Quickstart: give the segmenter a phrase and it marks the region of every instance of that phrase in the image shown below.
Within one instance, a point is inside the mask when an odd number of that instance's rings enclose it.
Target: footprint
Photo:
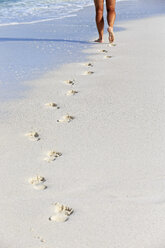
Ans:
[[[79,92],[74,90],[70,90],[65,94],[68,96],[74,95],[78,93]]]
[[[93,67],[93,64],[89,62],[89,63],[84,64],[89,67]]]
[[[44,177],[40,176],[36,176],[32,178],[29,178],[28,182],[33,185],[33,188],[37,190],[43,190],[47,188],[47,186],[43,184],[46,180],[45,179]]]
[[[92,71],[87,71],[82,74],[84,75],[91,75],[95,73]]]
[[[103,58],[108,59],[112,58],[112,56],[106,56]]]
[[[67,122],[67,123],[71,122],[74,118],[74,117],[69,115],[68,113],[67,115],[63,116],[62,119],[57,120],[57,122]]]
[[[70,215],[72,214],[74,210],[71,208],[67,206],[65,206],[59,203],[55,203],[54,205],[55,207],[54,209],[55,215],[53,215],[50,217],[49,218],[50,221],[59,222],[64,222],[68,220]]]
[[[35,184],[42,183],[46,181],[44,177],[40,176],[36,176],[32,178],[28,178],[30,179],[28,180],[30,184]]]
[[[99,50],[99,52],[106,53],[108,53],[108,51],[104,49],[103,50]]]
[[[35,141],[39,141],[40,139],[39,134],[36,132],[30,131],[32,132],[30,132],[24,135],[28,137],[29,137],[30,140]]]
[[[58,152],[51,150],[53,151],[49,151],[47,154],[47,156],[44,160],[48,162],[52,162],[58,158],[58,157],[62,156],[62,153]]]
[[[64,84],[70,85],[74,85],[75,84],[75,80],[74,79],[72,80],[68,80],[64,81],[66,83]]]
[[[56,103],[52,102],[48,103],[46,103],[45,106],[54,108],[59,109],[59,108]]]

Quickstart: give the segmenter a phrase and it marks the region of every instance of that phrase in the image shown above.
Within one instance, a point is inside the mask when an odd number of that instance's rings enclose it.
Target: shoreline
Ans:
[[[31,87],[30,94],[26,92],[24,98],[1,104],[2,117],[0,126],[1,144],[0,154],[1,158],[1,172],[3,176],[1,180],[0,194],[2,206],[0,215],[3,228],[1,241],[4,247],[18,248],[22,246],[26,248],[36,247],[53,248],[89,247],[93,248],[102,247],[137,248],[141,246],[148,248],[154,248],[163,244],[164,240],[164,195],[165,191],[164,174],[164,138],[164,77],[163,73],[164,61],[163,53],[165,37],[160,24],[164,23],[165,17],[162,16],[122,23],[121,27],[126,28],[127,32],[116,33],[116,46],[112,47],[106,44],[95,44],[89,49],[85,51],[89,56],[87,61],[64,65],[57,70],[46,74],[45,76],[30,83]],[[59,202],[73,208],[74,212],[66,223],[53,223],[48,220],[53,213],[52,203]],[[47,189],[43,191],[37,191],[29,184],[28,179],[36,175],[45,176]],[[44,159],[49,151],[54,149],[63,155],[51,163],[47,163]],[[69,123],[58,123],[57,120],[67,113],[76,118]],[[31,141],[25,134],[31,131],[38,132],[41,140]],[[54,102],[61,108],[57,109],[44,105],[50,102]],[[67,91],[72,89],[79,92],[73,96],[66,96]],[[75,79],[74,85],[68,85],[63,81]],[[157,36],[153,38],[153,27],[157,29]],[[88,62],[92,63],[94,67],[86,66]],[[90,71],[95,72],[92,74],[84,73]],[[107,49],[107,53],[101,51]]]
[[[95,25],[93,6],[91,7],[86,7],[78,13],[78,17],[68,18],[51,22],[27,25],[6,27],[0,27],[1,32],[0,45],[0,51],[1,55],[0,62],[0,72],[1,76],[0,81],[1,88],[0,97],[0,102],[13,100],[24,96],[24,92],[29,90],[28,86],[26,87],[24,83],[26,81],[34,80],[42,76],[49,71],[58,69],[62,65],[68,63],[85,61],[85,54],[82,52],[94,43],[91,38],[97,37],[97,33]],[[115,33],[123,30],[118,26],[124,20],[132,20],[132,18],[141,18],[163,12],[163,7],[159,8],[161,1],[156,5],[151,3],[149,8],[139,0],[138,2],[122,1],[117,3],[117,17],[115,29]]]
[[[85,19],[89,17],[90,8],[87,6],[86,11],[80,11],[79,16],[84,23],[82,26],[79,19],[77,22],[77,17],[61,19],[50,22],[39,23],[35,24],[10,26],[6,27],[1,27],[0,50],[1,56],[0,61],[1,87],[0,100],[2,101],[9,100],[16,96],[17,99],[27,88],[23,86],[25,81],[34,80],[42,76],[49,71],[56,69],[65,62],[65,63],[69,63],[73,61],[80,61],[83,54],[81,51],[91,44],[93,43],[87,40],[87,35],[83,35],[85,29],[89,30],[90,28],[87,24]],[[81,27],[83,33],[77,31]],[[91,16],[89,21],[93,20]]]

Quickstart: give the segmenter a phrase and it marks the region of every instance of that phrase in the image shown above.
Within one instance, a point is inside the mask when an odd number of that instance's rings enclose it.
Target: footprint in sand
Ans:
[[[90,63],[86,63],[85,66],[92,67],[93,67],[93,64],[89,62]]]
[[[92,71],[87,71],[82,74],[84,75],[91,75],[95,73]]]
[[[99,52],[106,53],[108,53],[108,51],[104,49],[103,50],[99,50]]]
[[[55,150],[52,150],[48,152],[47,155],[44,160],[50,163],[51,162],[52,162],[58,158],[58,157],[62,156],[62,153],[54,151]]]
[[[32,178],[29,178],[28,182],[33,185],[33,188],[37,190],[43,190],[47,188],[46,184],[45,186],[44,183],[46,181],[44,177],[40,176],[36,176]]]
[[[70,114],[66,114],[66,115],[62,117],[63,118],[56,121],[59,122],[63,122],[61,123],[65,122],[63,123],[68,123],[72,121],[74,118],[75,117],[68,115]]]
[[[48,103],[46,103],[45,106],[47,107],[59,109],[58,105],[56,103],[52,102]]]
[[[59,203],[54,203],[56,204],[52,204],[55,206],[54,210],[55,214],[50,217],[49,218],[50,221],[57,222],[64,222],[68,220],[70,215],[72,214],[74,210],[71,208],[67,206],[63,205]]]
[[[71,90],[67,91],[66,95],[68,96],[72,96],[78,93],[79,92],[74,90]]]
[[[30,140],[35,141],[39,141],[40,139],[39,134],[37,132],[33,131],[30,132],[24,135],[27,136]]]
[[[72,80],[68,80],[64,81],[65,84],[70,85],[74,85],[75,84],[75,80],[74,79]]]
[[[108,59],[112,58],[112,56],[106,56],[103,58]]]

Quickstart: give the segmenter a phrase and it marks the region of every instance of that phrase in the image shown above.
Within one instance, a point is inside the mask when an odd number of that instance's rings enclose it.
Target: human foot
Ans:
[[[98,38],[98,39],[93,42],[103,43],[104,40],[102,38]]]
[[[113,28],[109,26],[107,30],[109,34],[109,42],[112,43],[113,43],[115,36],[114,38]]]

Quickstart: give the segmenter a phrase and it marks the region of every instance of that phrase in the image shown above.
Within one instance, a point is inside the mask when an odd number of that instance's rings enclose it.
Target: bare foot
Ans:
[[[104,40],[102,38],[98,38],[98,39],[93,42],[103,43]]]
[[[114,39],[114,37],[113,28],[109,26],[107,30],[109,33],[109,42],[112,43],[113,43]]]

